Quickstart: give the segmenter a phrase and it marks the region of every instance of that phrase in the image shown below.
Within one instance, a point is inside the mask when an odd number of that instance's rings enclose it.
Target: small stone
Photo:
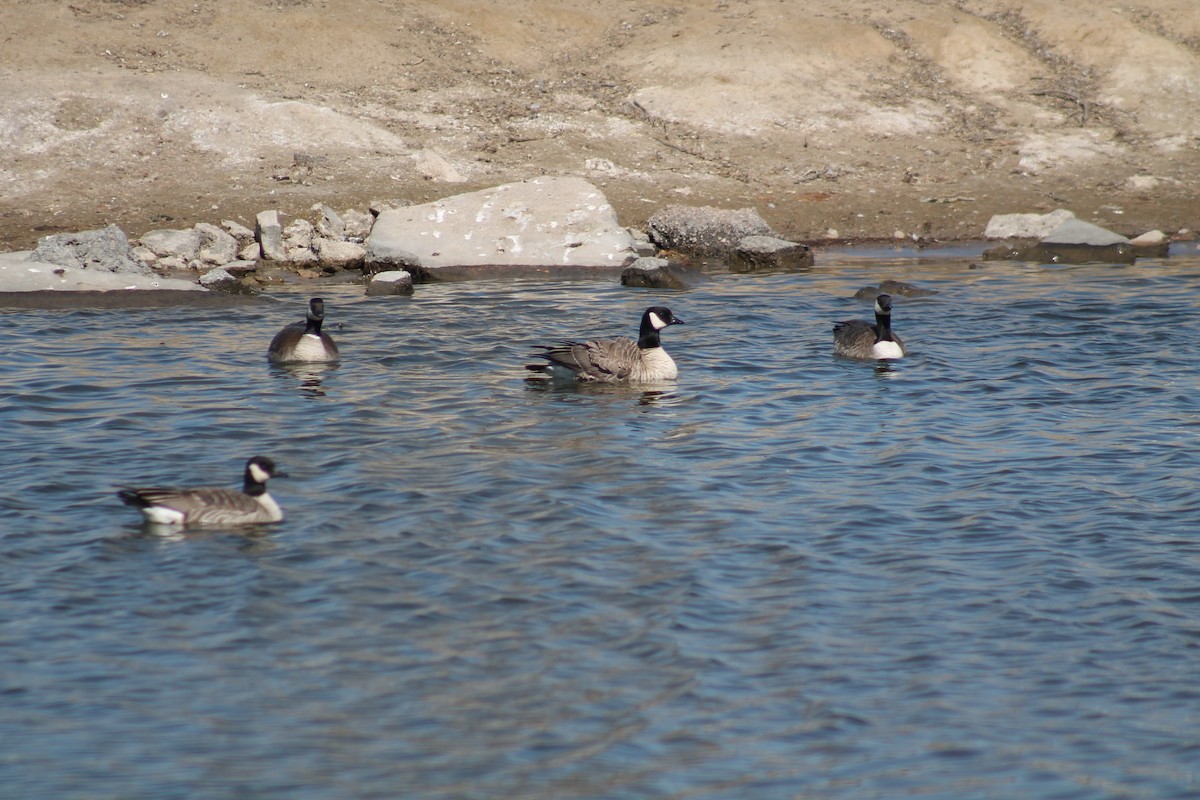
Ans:
[[[1146,232],[1132,239],[1130,243],[1139,248],[1146,247],[1156,247],[1168,242],[1168,238],[1164,232],[1158,229]]]
[[[620,285],[635,288],[651,288],[686,289],[687,286],[678,274],[672,263],[666,259],[651,257],[640,257],[622,271],[620,279]]]
[[[200,285],[208,289],[241,293],[247,290],[241,280],[223,268],[217,267],[206,272],[199,277],[198,281]]]
[[[257,261],[253,260],[237,260],[225,265],[223,269],[238,278],[242,278],[257,271]]]
[[[390,270],[373,275],[366,289],[367,296],[383,296],[410,295],[414,292],[413,277],[409,272],[401,270]]]
[[[649,236],[646,232],[636,228],[627,228],[633,243],[633,248],[638,257],[652,257],[656,255],[658,251],[657,247],[651,242]]]

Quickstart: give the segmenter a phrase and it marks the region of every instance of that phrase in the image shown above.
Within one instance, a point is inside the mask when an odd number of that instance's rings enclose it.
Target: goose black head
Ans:
[[[287,474],[278,470],[274,461],[266,456],[255,456],[247,461],[244,477],[244,482],[247,488],[253,486],[260,487],[265,485],[270,478],[285,478]]]
[[[675,316],[669,308],[658,306],[648,308],[644,315],[644,322],[649,324],[652,329],[656,331],[660,331],[669,325],[680,324],[684,324],[683,320]]]
[[[312,298],[309,303],[309,309],[307,315],[307,320],[318,322],[322,321],[324,317],[324,303],[322,298]]]

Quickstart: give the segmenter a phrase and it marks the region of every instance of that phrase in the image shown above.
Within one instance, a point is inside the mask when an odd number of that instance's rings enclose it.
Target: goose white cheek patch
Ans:
[[[657,314],[651,311],[649,318],[651,324],[655,330],[661,330],[667,326]]]
[[[256,464],[251,464],[249,467],[249,471],[252,478],[259,483],[264,483],[271,477],[268,473]]]

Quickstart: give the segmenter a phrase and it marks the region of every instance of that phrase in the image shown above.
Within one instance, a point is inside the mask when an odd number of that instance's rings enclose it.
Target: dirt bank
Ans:
[[[118,224],[132,236],[154,228],[236,219],[246,224],[265,207],[303,216],[314,203],[363,208],[372,200],[417,202],[544,173],[584,175],[604,189],[626,224],[638,225],[658,207],[673,203],[754,206],[777,230],[798,239],[891,237],[896,232],[946,239],[978,237],[991,214],[1070,207],[1078,215],[1125,233],[1200,227],[1200,7],[1191,0],[1140,0],[1099,8],[1090,0],[1023,0],[1006,3],[849,0],[843,3],[713,0],[662,3],[507,0],[449,0],[435,4],[386,0],[78,0],[71,4],[16,1],[0,11],[0,250],[24,249],[45,233]]]

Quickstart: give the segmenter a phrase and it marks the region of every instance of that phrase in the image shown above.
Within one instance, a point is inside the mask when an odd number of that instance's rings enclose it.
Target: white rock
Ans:
[[[391,270],[375,274],[371,279],[367,287],[366,293],[370,296],[399,295],[413,294],[413,278],[409,272],[401,270]]]
[[[37,261],[30,250],[11,253],[0,253],[0,292],[61,291],[91,291],[144,290],[151,289],[185,291],[204,291],[194,281],[165,278],[150,274],[115,273],[103,270],[82,268]]]
[[[1167,235],[1158,229],[1146,232],[1132,239],[1131,243],[1138,247],[1155,247],[1160,246],[1168,241]]]
[[[366,250],[361,244],[324,238],[317,238],[314,243],[314,248],[318,261],[324,266],[329,266],[341,269],[354,269],[362,266]]]
[[[221,266],[237,260],[238,254],[238,243],[234,236],[217,226],[206,223],[198,223],[194,229],[199,237],[200,246],[197,255],[198,259],[205,264]]]
[[[340,215],[344,225],[344,238],[348,241],[363,243],[370,234],[375,218],[371,214],[353,210],[346,210]]]
[[[1129,243],[1129,239],[1123,236],[1088,222],[1072,218],[1063,223],[1039,242],[1043,244],[1068,245],[1103,247]]]
[[[278,212],[274,210],[267,210],[259,213],[256,217],[256,224],[255,237],[260,246],[261,257],[267,260],[281,261],[286,259],[286,253],[283,246],[282,237],[282,228]]]
[[[172,257],[188,260],[196,258],[200,248],[200,233],[194,229],[183,230],[165,229],[148,231],[140,237],[140,245],[150,250],[159,258]]]
[[[221,223],[222,228],[237,240],[238,244],[243,246],[254,240],[254,231],[237,222],[232,220],[226,220]]]
[[[1025,213],[994,215],[989,221],[985,229],[984,236],[989,239],[1040,239],[1048,235],[1065,222],[1074,218],[1074,214],[1069,210],[1059,209],[1047,214]]]
[[[367,240],[367,266],[416,268],[432,272],[453,268],[472,270],[527,267],[568,269],[610,267],[618,270],[636,258],[628,231],[619,224],[615,212],[597,187],[578,177],[544,177],[456,196],[426,204],[381,211]]]

